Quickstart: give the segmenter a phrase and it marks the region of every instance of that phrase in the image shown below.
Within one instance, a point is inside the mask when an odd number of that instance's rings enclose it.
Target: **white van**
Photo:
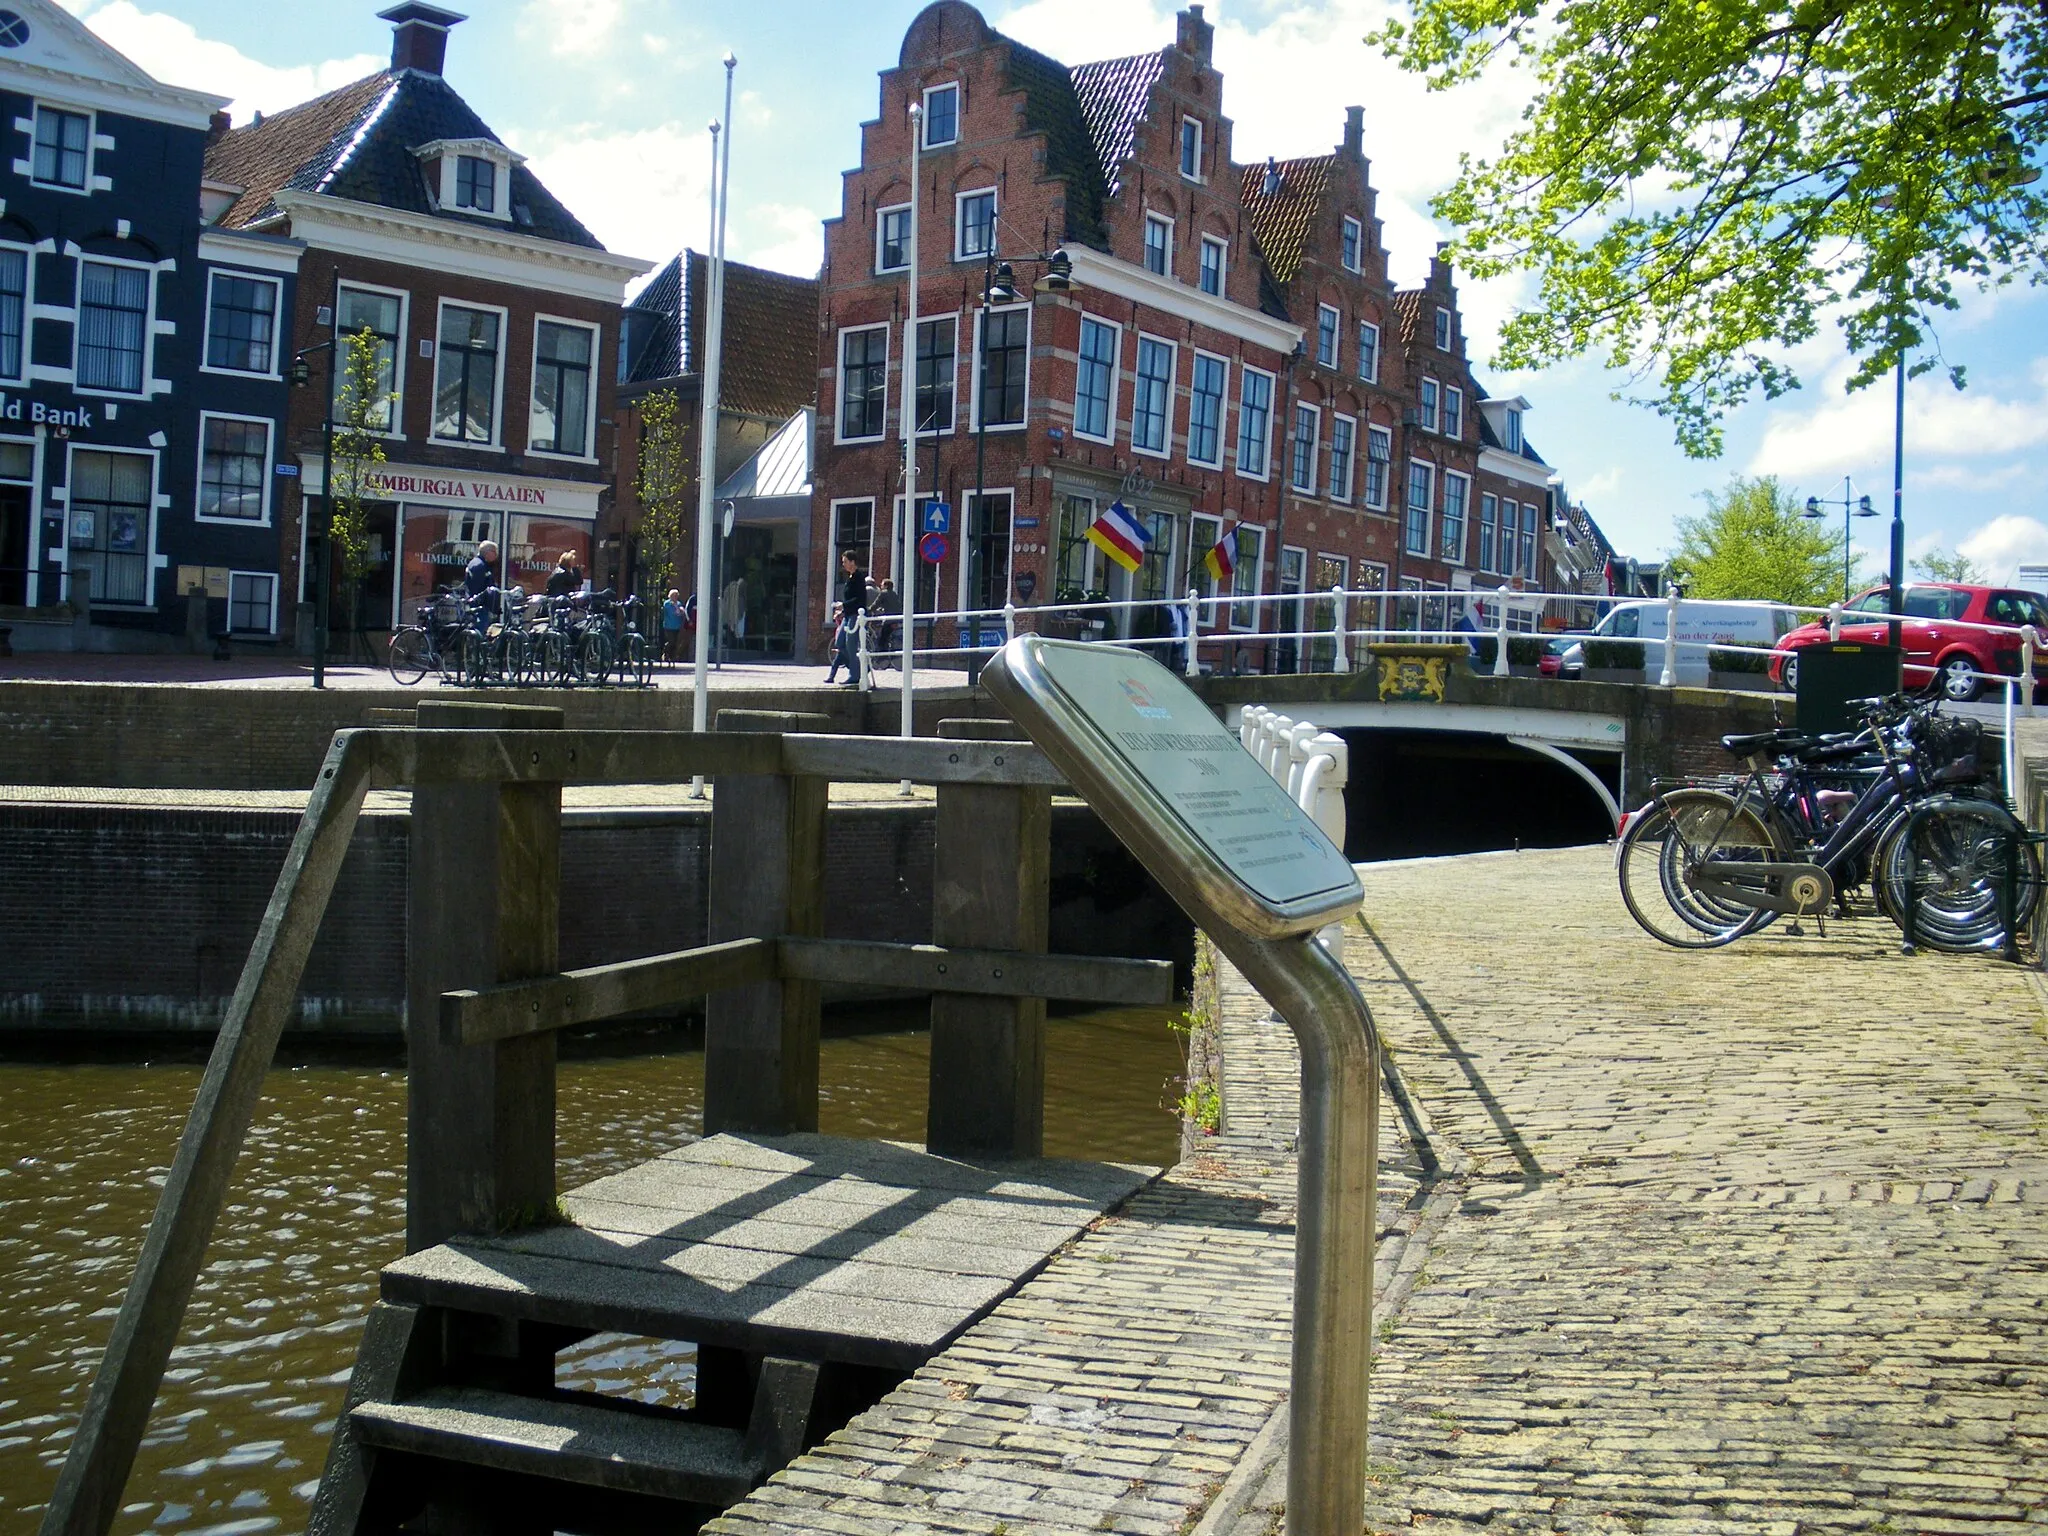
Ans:
[[[1796,620],[1778,609],[1743,603],[1680,599],[1678,610],[1677,684],[1684,686],[1706,686],[1709,669],[1708,646],[1770,648]],[[1644,640],[1644,670],[1654,678],[1662,669],[1661,646],[1666,637],[1669,605],[1660,599],[1622,603],[1610,608],[1585,638]],[[1560,655],[1558,675],[1571,679],[1583,675],[1584,660],[1581,639],[1562,638],[1552,643]]]

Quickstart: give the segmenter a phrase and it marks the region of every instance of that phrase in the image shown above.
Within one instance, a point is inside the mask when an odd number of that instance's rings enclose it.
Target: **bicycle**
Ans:
[[[387,662],[394,681],[403,686],[415,686],[431,671],[446,675],[459,634],[463,627],[464,611],[461,599],[445,587],[432,596],[419,600],[414,623],[395,632],[388,647]]]

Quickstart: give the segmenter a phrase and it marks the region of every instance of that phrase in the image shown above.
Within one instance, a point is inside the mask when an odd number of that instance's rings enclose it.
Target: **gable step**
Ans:
[[[349,1412],[353,1434],[367,1446],[518,1474],[724,1508],[748,1494],[760,1476],[758,1458],[748,1456],[740,1431],[569,1400],[521,1397],[480,1388],[436,1388],[404,1402],[363,1402]]]

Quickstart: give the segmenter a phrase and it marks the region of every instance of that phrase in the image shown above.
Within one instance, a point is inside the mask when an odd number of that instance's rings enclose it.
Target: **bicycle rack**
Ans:
[[[2008,832],[2003,838],[2003,866],[1998,884],[1999,916],[2003,935],[1999,957],[2016,964],[2022,960],[2017,919],[2021,873],[2020,848],[2031,844],[2037,851],[2048,845],[2048,834],[2027,831],[2009,804],[2003,807],[2014,816],[2013,825],[2020,829],[2017,837]],[[1911,811],[1904,831],[1908,900],[1900,919],[1903,934],[1902,953],[1909,955],[1919,952],[1918,897],[1919,866],[1912,836],[1920,822],[1944,808],[1937,804],[1924,804]]]

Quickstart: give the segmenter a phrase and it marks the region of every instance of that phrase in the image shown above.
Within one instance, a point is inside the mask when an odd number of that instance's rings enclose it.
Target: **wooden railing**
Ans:
[[[41,1529],[94,1536],[110,1528],[257,1101],[366,795],[372,788],[411,787],[408,983],[408,1250],[529,1220],[555,1206],[555,1031],[705,997],[705,1130],[776,1134],[817,1128],[821,984],[854,984],[931,991],[932,1043],[927,1145],[935,1153],[997,1158],[1038,1156],[1042,1144],[1045,998],[1143,1005],[1171,1000],[1168,963],[1047,955],[1050,797],[1061,780],[1037,749],[982,721],[947,722],[936,741],[815,734],[820,717],[726,711],[714,733],[565,731],[557,708],[423,702],[414,728],[375,727],[336,734],[230,1005]],[[679,782],[701,775],[714,779],[708,943],[694,948],[566,973],[558,964],[562,787]],[[933,944],[892,945],[825,938],[824,860],[827,794],[833,780],[936,785]]]

